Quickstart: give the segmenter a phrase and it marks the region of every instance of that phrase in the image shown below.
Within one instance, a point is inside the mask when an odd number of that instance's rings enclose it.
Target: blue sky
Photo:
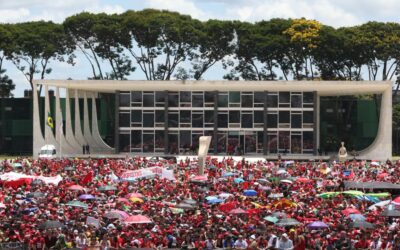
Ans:
[[[289,18],[297,18],[304,17],[310,19],[315,19],[325,24],[335,27],[357,25],[371,20],[382,21],[400,22],[400,16],[398,12],[400,5],[400,0],[275,0],[0,0],[0,22],[21,22],[35,20],[51,20],[55,22],[62,22],[65,17],[84,11],[114,13],[121,13],[129,9],[140,10],[146,8],[168,9],[180,12],[202,20],[212,19],[223,19],[249,21],[257,21],[276,17]],[[52,79],[65,79],[70,77],[74,79],[85,79],[90,75],[88,66],[84,59],[78,56],[75,67],[55,62],[50,63],[53,71],[47,78]],[[21,96],[24,90],[30,87],[21,73],[16,70],[14,65],[6,63],[7,72],[17,85],[15,96]],[[216,64],[213,69],[204,76],[205,79],[221,79],[222,73]],[[143,75],[136,71],[130,79],[142,79]]]

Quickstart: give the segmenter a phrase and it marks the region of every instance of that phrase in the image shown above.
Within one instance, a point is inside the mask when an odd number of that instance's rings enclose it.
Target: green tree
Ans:
[[[6,69],[4,68],[3,67],[3,63],[6,57],[4,52],[8,47],[12,46],[13,42],[9,28],[10,25],[0,25],[0,98],[12,97],[12,95],[11,91],[15,89],[15,83],[14,85],[12,79],[10,79],[6,73]]]

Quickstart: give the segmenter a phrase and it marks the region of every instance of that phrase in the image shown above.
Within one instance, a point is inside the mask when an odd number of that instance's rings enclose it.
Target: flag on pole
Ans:
[[[52,130],[54,127],[53,119],[50,112],[48,112],[47,123],[47,124]]]

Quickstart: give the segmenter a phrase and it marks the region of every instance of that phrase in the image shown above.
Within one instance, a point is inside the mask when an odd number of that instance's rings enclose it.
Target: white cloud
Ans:
[[[28,9],[24,8],[18,8],[16,9],[0,9],[0,22],[3,23],[16,22],[20,22],[24,21],[29,18],[30,12]]]

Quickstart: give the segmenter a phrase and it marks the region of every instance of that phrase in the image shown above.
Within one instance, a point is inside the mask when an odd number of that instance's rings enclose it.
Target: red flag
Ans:
[[[85,186],[89,183],[92,182],[93,178],[93,172],[91,171],[81,180],[80,184],[83,186]]]
[[[242,188],[244,189],[248,189],[249,185],[249,183],[247,182],[242,182]]]

